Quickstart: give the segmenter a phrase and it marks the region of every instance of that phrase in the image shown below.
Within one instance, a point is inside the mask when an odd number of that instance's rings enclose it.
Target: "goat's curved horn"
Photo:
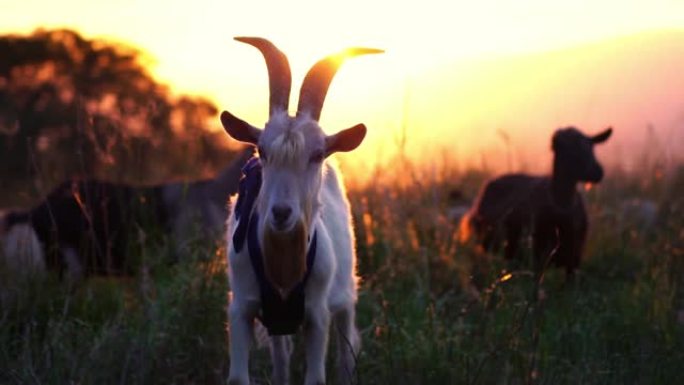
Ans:
[[[263,55],[267,66],[269,77],[270,98],[269,117],[278,111],[287,111],[289,104],[289,99],[291,88],[291,72],[288,60],[285,54],[279,50],[276,46],[267,39],[255,37],[234,37],[235,40],[251,45],[259,49]]]
[[[297,116],[307,113],[315,120],[319,120],[323,104],[331,81],[338,69],[345,59],[356,56],[367,54],[373,54],[385,52],[383,50],[368,48],[349,48],[338,53],[326,57],[317,62],[308,72],[301,87],[298,105]]]

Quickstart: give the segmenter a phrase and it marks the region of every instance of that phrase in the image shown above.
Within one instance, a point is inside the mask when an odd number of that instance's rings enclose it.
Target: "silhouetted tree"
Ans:
[[[220,132],[214,133],[207,130],[207,124],[217,113],[215,106],[205,99],[185,97],[172,98],[166,87],[159,84],[150,76],[140,61],[141,54],[137,50],[96,40],[89,40],[70,30],[39,30],[28,36],[0,36],[0,179],[3,189],[23,183],[29,179],[38,177],[48,185],[72,176],[87,176],[133,182],[150,182],[163,180],[176,176],[205,176],[227,162],[233,154],[225,148],[228,142]]]

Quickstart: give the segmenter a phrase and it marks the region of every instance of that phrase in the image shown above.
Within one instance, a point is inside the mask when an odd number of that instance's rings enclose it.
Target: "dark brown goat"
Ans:
[[[587,233],[588,221],[582,196],[575,189],[579,182],[599,183],[603,176],[603,169],[594,156],[593,146],[606,141],[612,133],[612,127],[594,136],[586,136],[574,127],[567,127],[556,131],[551,139],[554,155],[552,176],[532,176],[524,174],[506,174],[486,183],[471,210],[461,221],[461,239],[469,239],[472,235],[485,250],[496,250],[504,237],[504,250],[506,259],[512,259],[517,255],[523,234],[531,232],[533,240],[534,270],[539,275],[549,262],[566,269],[567,278],[571,280],[580,262]]]
[[[148,186],[135,186],[92,179],[81,179],[67,180],[56,187],[38,204],[28,209],[11,210],[0,215],[0,243],[18,244],[19,240],[4,239],[4,235],[15,225],[28,225],[33,231],[43,250],[46,266],[60,272],[67,272],[71,278],[81,279],[84,274],[120,275],[132,272],[131,261],[126,259],[130,248],[143,233],[168,235],[173,243],[175,260],[189,253],[189,247],[193,240],[212,243],[219,239],[224,229],[225,218],[228,214],[227,201],[230,195],[236,193],[242,166],[252,156],[253,150],[250,146],[241,151],[225,169],[214,178],[190,182],[177,182]],[[11,255],[12,260],[21,256]]]

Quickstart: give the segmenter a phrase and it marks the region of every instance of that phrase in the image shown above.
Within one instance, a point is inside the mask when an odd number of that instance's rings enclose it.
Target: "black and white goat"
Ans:
[[[505,257],[510,260],[517,255],[521,238],[528,230],[532,233],[535,270],[539,275],[548,261],[565,268],[568,279],[572,279],[575,269],[579,266],[587,234],[588,222],[583,199],[576,189],[578,182],[599,183],[603,177],[603,170],[594,155],[593,146],[606,141],[612,133],[611,127],[594,136],[586,136],[572,126],[556,131],[552,139],[552,148],[554,155],[552,176],[532,176],[525,174],[507,174],[485,183],[473,207],[461,222],[461,239],[468,239],[473,235],[485,250],[496,249],[505,237]]]
[[[15,210],[4,213],[0,219],[0,234],[3,243],[5,260],[12,266],[18,264],[12,260],[43,259],[43,266],[61,271],[67,271],[70,277],[77,279],[86,274],[100,274],[113,275],[130,273],[131,261],[127,259],[131,248],[142,234],[158,231],[166,235],[172,235],[176,258],[186,252],[186,246],[198,228],[207,240],[217,240],[223,231],[228,197],[236,192],[241,166],[253,153],[253,149],[246,149],[215,178],[188,183],[178,182],[146,187],[138,187],[90,179],[66,181],[55,188],[36,206],[27,210]],[[25,254],[28,249],[32,252],[30,258]],[[42,250],[42,256],[37,256],[36,250]]]
[[[291,74],[287,57],[270,42],[261,38],[235,38],[259,49],[265,58],[270,80],[270,116],[263,130],[256,128],[225,111],[220,115],[223,126],[231,137],[258,147],[260,155],[247,164],[239,195],[228,221],[227,247],[232,298],[229,306],[230,332],[230,384],[249,384],[248,359],[255,318],[259,318],[271,335],[271,350],[274,384],[289,384],[289,364],[292,345],[288,335],[294,333],[303,322],[306,354],[305,384],[323,384],[325,380],[325,359],[331,320],[338,337],[338,378],[347,384],[353,378],[355,355],[360,349],[360,340],[355,324],[355,306],[357,294],[357,281],[354,242],[349,203],[338,171],[328,159],[331,153],[354,150],[366,136],[366,126],[359,124],[330,136],[325,135],[318,123],[323,103],[331,80],[344,59],[358,55],[382,52],[374,49],[352,48],[320,60],[308,71],[301,88],[297,112],[294,118],[288,114]]]
[[[30,210],[8,212],[4,219],[6,228],[10,230],[16,226],[31,226],[43,247],[47,268],[67,269],[72,278],[78,278],[85,272],[99,274],[120,274],[126,272],[125,259],[130,237],[136,235],[133,228],[136,224],[148,227],[151,223],[165,225],[166,221],[166,213],[162,206],[161,187],[145,188],[133,188],[126,185],[109,183],[93,180],[65,181],[47,195],[44,200]]]

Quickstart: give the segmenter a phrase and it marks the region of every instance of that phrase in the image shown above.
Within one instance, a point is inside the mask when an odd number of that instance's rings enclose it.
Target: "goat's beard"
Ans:
[[[289,293],[303,278],[306,272],[306,261],[308,229],[304,222],[298,221],[290,232],[279,232],[271,230],[267,227],[263,233],[263,260],[266,277],[274,286],[282,298],[286,298]]]

